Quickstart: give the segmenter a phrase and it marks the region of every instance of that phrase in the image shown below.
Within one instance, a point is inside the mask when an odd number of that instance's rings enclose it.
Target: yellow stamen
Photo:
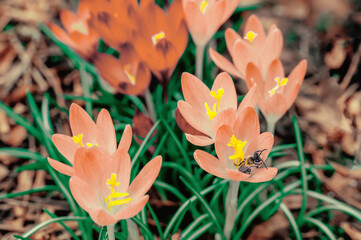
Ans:
[[[95,145],[91,143],[86,143],[86,145],[87,147],[98,146],[98,144],[95,144]]]
[[[255,38],[256,38],[258,34],[252,31],[248,31],[245,36],[244,39],[247,39],[252,43]]]
[[[205,103],[206,111],[207,109],[207,114],[209,117],[211,121],[212,121],[214,117],[218,114],[216,111],[216,104],[214,104],[212,110],[210,109],[207,103]]]
[[[234,165],[238,168],[243,164],[241,164],[244,160],[244,154],[245,156],[243,149],[247,143],[247,141],[242,141],[236,138],[233,134],[228,144],[226,145],[229,147],[233,147],[235,152],[234,155],[233,155],[228,158],[234,161]]]
[[[135,80],[136,82],[135,77],[135,76],[131,74],[127,71],[125,69],[125,72],[130,82],[134,87],[135,84]]]
[[[204,16],[205,12],[206,14],[206,10],[208,6],[208,2],[205,0],[203,1],[202,1],[200,6],[200,10]]]
[[[89,34],[88,33],[87,27],[86,26],[84,22],[80,21],[78,22],[73,23],[71,27],[72,29],[81,33],[85,35]]]
[[[221,108],[220,107],[220,101],[224,93],[224,89],[222,88],[217,89],[219,90],[214,91],[210,91],[210,95],[214,98],[216,99],[217,103],[214,104],[212,108],[212,111],[209,107],[207,103],[205,103],[207,114],[209,117],[211,121],[212,121],[215,116],[219,113]],[[217,113],[216,108],[216,106],[218,111]]]
[[[268,91],[271,98],[274,94],[275,94],[277,90],[283,86],[286,86],[288,82],[288,78],[282,78],[282,80],[278,77],[276,77],[275,80],[277,84],[275,87]]]
[[[110,190],[110,193],[104,200],[105,203],[108,203],[108,208],[110,211],[112,206],[113,206],[125,204],[131,201],[132,199],[133,198],[129,198],[113,200],[113,198],[117,198],[124,197],[129,195],[129,193],[124,193],[116,192],[114,189],[115,186],[119,186],[121,182],[117,182],[117,175],[114,173],[112,173],[110,178],[106,180],[106,185],[108,185]]]
[[[165,34],[162,30],[161,32],[157,33],[152,36],[152,41],[155,46],[161,39],[165,38]]]
[[[83,134],[78,134],[78,136],[73,136],[72,138],[74,142],[75,143],[83,147],[84,147],[84,144],[82,142]]]

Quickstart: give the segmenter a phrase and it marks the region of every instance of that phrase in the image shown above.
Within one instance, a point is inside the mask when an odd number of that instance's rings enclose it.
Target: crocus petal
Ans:
[[[131,184],[128,189],[128,193],[134,198],[137,198],[144,195],[149,189],[157,177],[159,173],[161,167],[162,161],[162,156],[158,156],[153,159],[147,164],[146,165],[136,177]]]
[[[69,186],[72,194],[78,204],[85,210],[89,212],[89,210],[94,209],[100,208],[98,196],[96,190],[90,185],[85,181],[79,177],[75,175],[74,175],[70,178],[69,182]]]
[[[132,138],[133,135],[131,126],[128,124],[127,124],[123,132],[123,134],[118,146],[118,148],[122,148],[127,152],[128,152],[131,144]]]
[[[231,108],[229,108],[217,114],[217,115],[212,121],[211,125],[211,129],[215,136],[219,127],[223,125],[233,126],[235,122],[236,118],[236,113],[235,109]]]
[[[266,149],[266,150],[262,152],[262,157],[263,161],[266,161],[268,155],[272,148],[274,142],[274,138],[272,134],[268,132],[264,132],[256,137],[248,146],[245,153],[246,153],[246,157],[248,155],[252,155],[255,151],[260,150]]]
[[[76,150],[81,146],[73,142],[73,140],[72,137],[60,134],[55,134],[52,136],[52,140],[58,150],[66,159],[72,163],[74,162],[74,157]]]
[[[258,89],[261,96],[264,96],[265,90],[265,85],[264,78],[263,78],[259,69],[253,62],[251,62],[247,64],[246,71],[246,82],[247,86],[249,89],[255,84],[256,84]]]
[[[229,73],[230,74],[242,80],[243,76],[236,68],[231,62],[222,55],[217,52],[211,48],[209,50],[209,54],[214,63],[222,70]]]
[[[102,109],[99,114],[97,118],[97,125],[96,123],[97,129],[97,134],[96,136],[97,142],[101,147],[105,149],[111,154],[116,150],[116,138],[115,131],[112,119],[109,113],[106,109]]]
[[[243,173],[238,170],[226,168],[226,173],[228,177],[228,179],[230,179],[234,181],[243,181],[250,177],[250,175],[249,174]]]
[[[68,33],[63,30],[63,29],[56,25],[52,23],[49,23],[48,25],[50,29],[58,39],[67,45],[68,45],[74,48],[75,47],[75,43],[74,42],[70,37]]]
[[[276,169],[278,168],[270,167],[268,169],[264,168],[254,169],[252,169],[252,173],[251,173],[250,177],[242,181],[251,182],[264,182],[272,180],[276,175],[278,170]]]
[[[243,99],[239,106],[237,110],[237,115],[243,110],[247,107],[250,107],[255,108],[255,105],[256,107],[258,101],[259,95],[258,89],[256,84],[254,84],[249,90],[248,92]]]
[[[235,86],[233,81],[231,77],[228,73],[224,72],[219,74],[218,74],[216,78],[212,87],[212,91],[216,91],[221,88],[225,89],[224,90],[224,93],[220,101],[220,109],[223,110],[230,108],[236,109],[237,107],[237,96]]]
[[[210,138],[206,136],[200,136],[188,134],[186,133],[185,135],[188,141],[194,145],[199,146],[206,146],[214,143],[214,139]]]
[[[241,40],[241,38],[236,31],[235,31],[231,28],[227,28],[225,32],[225,38],[227,46],[227,49],[230,51],[233,47],[235,43],[239,40]],[[230,54],[232,54],[231,51]]]
[[[72,167],[70,166],[53,159],[49,158],[48,157],[48,161],[51,166],[57,171],[65,175],[72,176],[74,173],[74,171]]]
[[[96,140],[96,134],[97,128],[95,124],[91,118],[85,110],[78,105],[73,103],[70,107],[70,113],[69,117],[70,125],[72,132],[73,135],[76,136],[80,134],[83,134],[83,143],[89,142],[90,143],[94,144]]]
[[[282,32],[277,28],[275,28],[271,31],[270,31],[268,35],[264,45],[261,51],[263,55],[262,54],[261,69],[262,73],[266,74],[268,68],[271,62],[275,59],[279,58],[281,54],[283,47],[283,39]]]
[[[267,92],[277,85],[277,83],[275,80],[277,77],[281,79],[285,77],[284,69],[282,63],[279,59],[275,59],[270,65],[268,69],[267,74],[265,86],[265,91],[263,94],[266,96],[270,94]]]
[[[193,107],[189,104],[188,103],[181,100],[181,101],[178,102],[178,107],[182,115],[187,122],[194,128],[202,133],[209,136],[213,134],[212,133],[210,127],[210,121],[208,117],[206,114]],[[204,108],[204,112],[206,112],[205,106]]]
[[[145,205],[148,201],[149,197],[149,195],[145,195],[145,196],[134,198],[127,204],[116,213],[113,217],[114,218],[118,220],[131,218],[135,216],[137,214],[143,209]]]
[[[245,75],[246,67],[247,64],[255,58],[255,54],[250,47],[242,40],[238,40],[234,45],[232,50],[231,50],[233,53],[233,62],[239,72],[243,75]],[[258,62],[255,63],[258,64]]]
[[[119,221],[115,218],[115,217],[108,214],[104,209],[100,208],[96,209],[91,209],[88,211],[90,216],[94,222],[101,226],[105,226],[114,224]]]
[[[228,179],[228,178],[225,172],[225,168],[221,161],[220,161],[212,155],[206,152],[200,150],[196,150],[194,153],[194,157],[199,166],[205,171],[211,174],[224,179]]]
[[[249,107],[248,107],[239,113],[234,125],[234,130],[236,138],[241,140],[244,141],[246,140],[248,144],[257,136],[259,135],[260,131],[259,120],[256,112],[253,108]]]
[[[257,35],[251,44],[255,45],[255,47],[260,48],[265,41],[266,37],[266,35],[263,27],[259,19],[256,15],[252,14],[247,20],[245,28],[244,33],[247,34],[247,32],[252,31],[256,33]]]
[[[200,136],[204,136],[204,134],[203,134],[191,126],[184,118],[180,112],[178,108],[177,108],[175,113],[175,117],[178,127],[185,133],[187,133],[193,135]]]
[[[269,118],[274,120],[278,120],[279,119],[285,114],[289,107],[287,103],[287,101],[281,94],[277,93],[265,101],[264,99],[260,98],[259,105],[261,111],[265,118]]]
[[[224,166],[229,167],[234,166],[234,165],[233,161],[228,158],[235,153],[234,148],[232,147],[227,146],[227,145],[230,141],[233,134],[233,132],[232,127],[231,127],[227,125],[222,125],[218,130],[216,134],[215,145],[215,149],[218,157]]]
[[[62,23],[67,32],[69,33],[73,31],[75,30],[72,27],[73,24],[78,22],[80,20],[78,16],[72,12],[64,9],[62,9],[59,14],[60,18],[60,20]]]
[[[289,81],[287,85],[285,87],[283,94],[287,100],[292,104],[289,105],[292,105],[295,100],[296,99],[299,88],[301,85],[305,76],[307,67],[307,62],[306,60],[302,60],[292,71],[289,75],[288,77]],[[296,89],[296,93],[295,95],[293,91],[292,90]]]
[[[108,179],[111,175],[113,173],[117,174],[118,180],[120,183],[116,190],[119,192],[126,192],[128,188],[130,179],[131,165],[131,160],[129,155],[128,152],[121,148],[118,148],[116,152],[113,153],[111,162],[110,160],[106,166],[107,176]]]

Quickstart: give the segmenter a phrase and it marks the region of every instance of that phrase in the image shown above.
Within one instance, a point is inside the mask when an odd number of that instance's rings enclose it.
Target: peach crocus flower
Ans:
[[[52,139],[59,152],[72,164],[74,164],[74,158],[76,151],[80,148],[89,148],[93,146],[99,147],[112,154],[117,150],[116,141],[116,137],[113,122],[110,115],[106,109],[102,109],[98,116],[96,125],[94,122],[84,109],[83,109],[78,105],[73,103],[70,108],[70,112],[69,116],[70,120],[70,125],[73,136],[68,136],[61,134],[53,134]],[[132,130],[129,124],[127,125],[124,131],[120,142],[118,148],[128,151],[132,140]],[[74,171],[73,167],[62,163],[53,159],[48,158],[50,164],[53,168],[62,173],[69,176],[73,175]]]
[[[65,29],[65,31],[61,28],[53,23],[49,23],[49,27],[52,31],[62,42],[71,47],[81,56],[86,59],[91,59],[97,51],[98,44],[99,38],[97,32],[93,29],[89,27],[87,22],[90,18],[88,2],[86,1],[80,1],[78,9],[77,15],[70,11],[64,9],[60,11],[60,19]]]
[[[152,185],[159,173],[162,162],[161,156],[157,156],[148,163],[145,166],[132,182],[129,186],[130,179],[131,165],[130,158],[126,150],[120,148],[112,154],[102,148],[95,147],[89,148],[81,148],[77,150],[74,163],[74,173],[71,177],[69,183],[72,194],[77,202],[83,209],[89,213],[94,222],[101,226],[112,225],[122,219],[131,218],[140,212],[148,201],[149,196],[145,194]]]
[[[210,56],[217,66],[221,69],[240,79],[245,79],[246,66],[249,62],[253,62],[257,67],[258,65],[263,77],[265,75],[270,63],[275,59],[279,58],[283,47],[283,37],[281,31],[274,25],[271,26],[267,36],[263,27],[259,20],[255,15],[251,15],[247,20],[244,32],[244,37],[239,36],[232,28],[228,28],[225,33],[227,48],[232,58],[233,64],[223,56],[212,49],[210,49]]]
[[[119,60],[114,57],[103,53],[98,54],[95,60],[94,64],[98,70],[100,74],[105,81],[113,87],[119,92],[123,94],[132,95],[138,95],[143,94],[148,87],[150,83],[151,79],[151,74],[149,69],[145,63],[141,61],[136,53],[132,47],[131,47],[122,51],[121,50]]]
[[[218,158],[217,158],[210,154],[201,150],[196,150],[194,154],[194,158],[202,169],[218,177],[235,181],[260,182],[268,181],[274,178],[277,173],[277,169],[272,167],[265,168],[260,168],[262,162],[257,166],[246,160],[258,150],[264,163],[273,145],[274,139],[272,134],[268,132],[260,134],[260,130],[258,117],[254,109],[250,107],[247,107],[242,115],[238,116],[233,127],[227,125],[223,125],[217,130],[215,142],[215,148]]]
[[[181,5],[180,0],[174,0],[169,7],[167,14],[153,1],[141,1],[140,12],[141,22],[132,42],[138,54],[147,64],[153,73],[155,74],[162,84],[165,90],[169,80],[178,61],[187,46],[188,38],[188,33],[185,22],[183,18],[183,11]]]
[[[232,126],[237,116],[248,106],[254,107],[256,105],[258,96],[255,87],[250,91],[237,109],[237,99],[236,90],[232,78],[226,73],[220,73],[215,80],[211,90],[199,79],[193,75],[188,73],[183,73],[182,78],[182,90],[184,95],[185,101],[179,101],[178,106],[179,112],[188,124],[203,135],[191,135],[186,129],[186,137],[192,144],[200,146],[211,145],[214,141],[216,132],[219,126],[223,124],[228,124]]]
[[[276,58],[270,65],[265,77],[263,77],[259,68],[254,64],[252,62],[247,65],[246,74],[246,83],[249,89],[256,84],[259,90],[260,96],[258,103],[260,109],[267,120],[269,131],[274,131],[274,125],[285,113],[292,105],[296,98],[306,73],[307,61],[303,60],[292,70],[288,77],[285,77],[284,69],[280,60]]]

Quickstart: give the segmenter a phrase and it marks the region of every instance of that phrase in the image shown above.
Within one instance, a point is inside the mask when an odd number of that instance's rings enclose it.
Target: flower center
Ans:
[[[72,138],[74,142],[75,143],[81,146],[82,147],[86,146],[84,145],[82,140],[83,136],[83,134],[78,134],[76,137],[75,134]],[[86,145],[87,147],[98,146],[97,142],[96,144],[88,143],[90,142],[86,143]]]
[[[214,98],[216,99],[217,103],[214,104],[212,108],[212,111],[209,107],[207,102],[205,102],[205,106],[206,108],[207,114],[209,117],[211,121],[212,121],[215,116],[220,112],[220,101],[224,93],[224,89],[222,88],[220,88],[216,91],[210,91],[210,95]],[[217,107],[218,105],[218,108]],[[217,111],[218,110],[218,113]]]
[[[236,138],[233,134],[228,144],[226,145],[229,147],[233,147],[235,152],[234,155],[233,155],[228,158],[234,161],[234,165],[238,168],[237,169],[243,164],[240,164],[244,161],[244,157],[245,155],[243,149],[247,143],[247,141],[242,141]]]
[[[127,64],[126,66],[125,64],[124,71],[126,74],[128,78],[128,79],[133,86],[134,86],[136,81],[135,77],[136,76],[130,73],[131,72],[131,68],[132,68],[130,64]]]
[[[157,33],[152,36],[152,41],[155,46],[161,39],[165,38],[165,34],[162,30],[161,32]]]
[[[201,11],[204,16],[205,14],[208,6],[208,2],[205,0],[203,0],[200,5],[200,11]]]
[[[74,23],[73,23],[71,28],[75,31],[77,31],[83,34],[83,35],[87,35],[88,33],[87,27],[83,21],[79,21]]]
[[[106,181],[106,185],[108,185],[110,190],[110,194],[104,199],[104,202],[108,204],[108,208],[110,211],[112,206],[113,206],[126,204],[132,200],[132,198],[128,198],[112,200],[115,198],[119,198],[124,197],[129,195],[129,193],[124,193],[116,192],[114,189],[115,186],[119,186],[120,182],[117,182],[117,175],[114,173],[112,173],[110,178]]]
[[[280,79],[280,77],[276,77],[275,80],[277,84],[275,87],[268,91],[270,97],[272,97],[281,87],[286,86],[288,82],[288,78],[284,78]]]
[[[248,31],[244,37],[244,39],[247,39],[252,43],[257,36],[258,34],[252,31]]]

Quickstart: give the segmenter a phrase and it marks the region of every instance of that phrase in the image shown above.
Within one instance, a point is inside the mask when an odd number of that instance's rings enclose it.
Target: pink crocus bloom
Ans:
[[[117,150],[116,141],[116,137],[113,122],[109,113],[106,109],[102,109],[99,114],[97,119],[97,123],[94,122],[84,109],[83,109],[78,105],[73,103],[70,108],[70,112],[69,116],[70,120],[70,125],[73,136],[69,136],[61,134],[53,134],[52,139],[59,152],[72,164],[74,164],[74,159],[76,151],[80,148],[84,148],[85,149],[94,146],[102,148],[110,154],[112,154]],[[48,158],[50,164],[53,168],[62,173],[69,176],[73,175],[74,171],[73,167],[62,163],[54,159]],[[127,125],[123,133],[123,135],[118,147],[128,152],[132,139],[132,130],[129,124]]]
[[[260,134],[260,129],[258,117],[254,109],[250,107],[247,107],[242,115],[238,116],[233,127],[227,125],[223,125],[217,130],[215,142],[215,148],[218,158],[217,158],[210,154],[201,150],[196,150],[194,154],[194,158],[202,169],[218,177],[235,181],[260,182],[268,181],[274,178],[277,173],[277,168],[269,167],[261,167],[262,163],[264,163],[273,145],[274,139],[272,134],[268,132]],[[253,156],[255,153],[259,153],[262,158],[259,165],[252,164],[252,161],[248,161],[249,157]]]
[[[307,61],[303,60],[292,70],[288,77],[285,77],[285,74],[283,66],[280,60],[276,58],[270,65],[265,77],[262,76],[261,71],[256,65],[251,62],[247,65],[246,74],[246,83],[249,89],[254,85],[257,85],[260,95],[258,103],[259,107],[269,124],[276,123],[286,112],[293,104],[297,96],[306,73]]]
[[[199,79],[193,75],[188,73],[183,73],[182,78],[182,90],[184,95],[185,101],[178,101],[178,108],[182,116],[189,125],[204,135],[193,135],[186,132],[186,137],[193,145],[204,146],[214,143],[215,136],[218,128],[223,124],[228,124],[232,126],[237,116],[242,114],[243,110],[248,106],[255,107],[257,101],[258,95],[256,87],[252,88],[237,109],[237,96],[235,87],[232,79],[228,73],[221,73],[217,76],[211,89],[210,89]]]
[[[245,79],[246,66],[249,62],[253,62],[257,66],[258,66],[263,76],[265,75],[270,63],[275,59],[280,57],[283,46],[283,37],[281,31],[274,25],[271,26],[267,36],[260,21],[255,15],[251,15],[247,20],[243,37],[239,36],[232,28],[228,28],[225,33],[227,48],[231,56],[233,63],[232,63],[223,56],[212,49],[210,49],[210,56],[217,66],[221,69],[240,79]]]
[[[147,164],[130,184],[131,160],[126,150],[120,148],[112,154],[100,147],[94,146],[90,148],[81,148],[77,150],[74,162],[74,173],[71,177],[69,183],[71,192],[77,202],[83,209],[89,213],[94,222],[101,226],[116,224],[119,220],[131,218],[140,212],[148,201],[149,196],[145,194],[152,185],[159,173],[162,162],[161,156],[157,156]]]
[[[97,33],[94,29],[90,28],[87,22],[90,18],[89,2],[85,1],[80,1],[77,14],[75,14],[72,12],[64,9],[60,11],[60,19],[65,29],[65,31],[61,28],[53,23],[49,23],[49,27],[53,32],[55,36],[59,38],[62,42],[71,47],[79,54],[83,57],[90,60],[97,51],[99,37]]]
[[[187,24],[188,27],[194,41],[197,46],[205,46],[215,33],[218,29],[232,14],[236,8],[238,4],[239,0],[182,0],[183,7]]]

